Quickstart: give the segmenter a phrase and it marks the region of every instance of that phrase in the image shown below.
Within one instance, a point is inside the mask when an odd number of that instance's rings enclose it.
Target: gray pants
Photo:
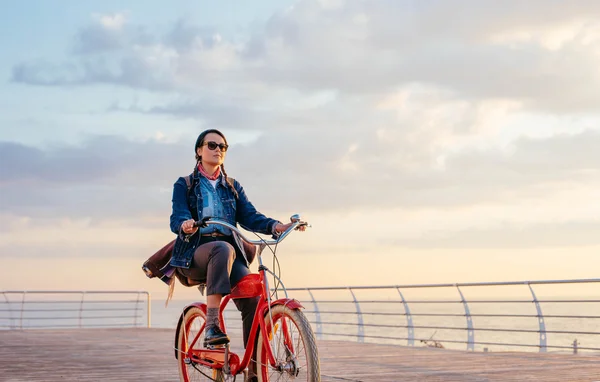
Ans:
[[[250,273],[242,254],[237,253],[231,237],[202,237],[201,245],[195,250],[190,269],[178,268],[177,271],[193,280],[206,283],[207,290],[206,291],[207,295],[219,294],[226,295],[231,292],[231,288],[235,286],[241,278]],[[246,346],[253,321],[254,314],[259,300],[258,296],[253,298],[239,299],[233,300],[237,308],[241,312],[242,318],[243,326],[244,348]]]

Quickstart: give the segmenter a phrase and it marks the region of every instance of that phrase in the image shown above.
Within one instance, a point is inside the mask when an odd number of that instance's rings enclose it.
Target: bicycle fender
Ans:
[[[207,306],[205,303],[197,302],[193,302],[195,303],[190,304],[185,307],[183,311],[184,313],[188,311],[190,308],[195,307],[199,308],[204,314],[207,314]]]
[[[177,343],[179,335],[179,331],[182,324],[183,319],[188,310],[193,307],[198,307],[206,316],[207,308],[207,307],[205,303],[196,302],[186,306],[183,310],[181,315],[180,316],[176,329],[175,336],[175,341],[174,348],[175,358],[178,359]]]
[[[272,308],[277,305],[283,305],[283,306],[294,310],[295,309],[304,309],[303,305],[297,300],[288,298],[282,298],[284,299],[280,299],[273,301],[272,300],[271,307]]]

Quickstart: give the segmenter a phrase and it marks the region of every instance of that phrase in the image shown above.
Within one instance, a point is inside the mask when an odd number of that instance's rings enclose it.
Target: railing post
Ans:
[[[136,327],[137,327],[137,313],[139,310],[139,306],[141,294],[142,293],[138,291],[137,294],[136,302],[134,310],[134,319],[133,326]]]
[[[357,300],[355,295],[351,288],[348,288],[348,289],[352,295],[356,308],[358,324],[358,342],[364,342],[364,327],[362,314],[358,300]]]
[[[402,292],[400,291],[399,287],[396,287],[397,290],[401,298],[404,308],[406,316],[407,321],[408,333],[408,338],[407,345],[410,346],[414,346],[414,329],[413,324],[412,317],[408,304],[403,296]]]
[[[79,313],[79,328],[81,328],[83,327],[82,322],[83,308],[85,295],[85,291],[81,291],[81,297]]]
[[[2,293],[6,302],[8,309],[8,315],[9,327],[11,330],[14,329],[14,325],[15,325],[13,321],[14,321],[12,309],[10,301],[6,295],[6,293],[4,290]]]
[[[151,307],[150,292],[146,292],[147,298],[147,327],[150,328],[151,326]]]
[[[23,322],[24,310],[25,298],[27,291],[23,291],[22,294],[21,307],[20,318],[20,322],[19,327],[22,331],[23,327]]]
[[[317,336],[318,339],[322,339],[322,323],[320,313],[317,302],[314,297],[310,289],[311,288],[306,288],[306,289],[310,295],[314,308],[316,316],[316,320]]]
[[[468,334],[467,343],[467,351],[474,351],[474,332],[472,320],[469,309],[468,304],[458,285],[456,283],[455,285],[461,298],[461,301],[463,304],[465,312],[467,324],[467,336]]]
[[[539,342],[540,352],[547,352],[547,337],[544,318],[541,307],[533,290],[529,282],[526,283],[530,290],[533,297],[533,301],[536,307],[539,327]]]

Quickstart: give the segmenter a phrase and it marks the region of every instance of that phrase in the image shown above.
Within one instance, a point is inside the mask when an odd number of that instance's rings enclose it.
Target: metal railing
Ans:
[[[0,329],[64,328],[119,327],[151,327],[151,302],[149,292],[143,291],[0,291],[3,297],[0,301]]]
[[[572,351],[577,354],[578,350],[600,351],[600,298],[593,298],[600,294],[600,279],[565,280],[405,285],[286,288],[307,303],[305,312],[314,326],[317,337],[321,339],[354,338],[359,342],[370,341],[384,341],[412,346],[418,341],[425,346],[450,347],[465,344],[467,350],[508,350],[513,347],[524,348],[537,348],[541,353],[553,348],[557,351]],[[463,292],[475,288],[487,288],[491,287],[516,288],[506,294],[510,297],[467,299]],[[566,297],[538,298],[533,288],[549,288],[552,295],[561,294],[567,286],[585,286],[585,294],[580,290]],[[316,299],[317,294],[334,294],[336,299]],[[439,299],[435,296],[453,291],[456,297]],[[421,298],[405,299],[407,294],[420,294]],[[368,298],[358,298],[359,293],[370,294]],[[514,294],[524,294],[526,298],[514,298]],[[442,339],[435,336],[440,332],[445,335]],[[592,298],[581,298],[582,294],[588,295]],[[545,314],[542,308],[551,312]],[[302,291],[307,294],[301,298]]]

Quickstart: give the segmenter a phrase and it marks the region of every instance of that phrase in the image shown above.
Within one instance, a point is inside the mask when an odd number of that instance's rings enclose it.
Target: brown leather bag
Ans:
[[[248,262],[248,264],[251,264],[255,258],[258,252],[258,246],[247,242],[244,240],[240,238],[241,241],[243,246],[243,250],[246,256],[246,258]]]
[[[154,254],[144,262],[142,268],[148,277],[151,278],[158,277],[162,279],[165,276],[164,267],[169,264],[174,246],[176,240],[173,240],[167,244],[160,249]]]

